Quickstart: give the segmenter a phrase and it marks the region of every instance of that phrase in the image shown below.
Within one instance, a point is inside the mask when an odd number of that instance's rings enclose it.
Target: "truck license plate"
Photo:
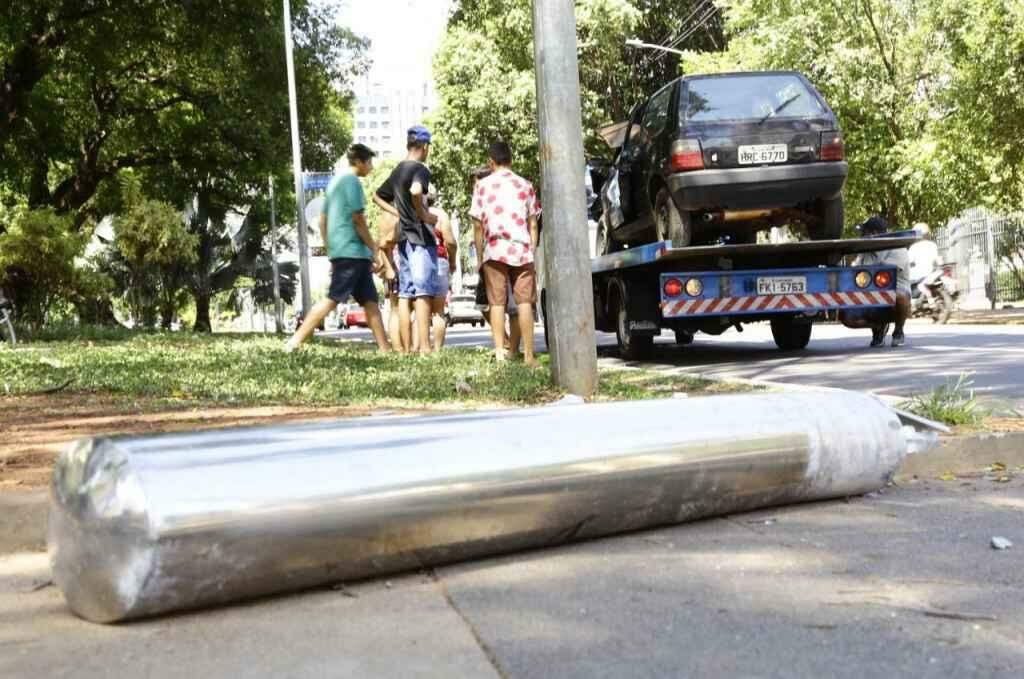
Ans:
[[[783,163],[787,161],[788,157],[788,146],[785,144],[769,144],[765,145],[742,145],[738,147],[738,161],[740,165]]]
[[[757,280],[757,294],[761,295],[776,294],[792,294],[805,293],[807,289],[806,277],[802,276],[775,276],[773,277],[759,277]]]

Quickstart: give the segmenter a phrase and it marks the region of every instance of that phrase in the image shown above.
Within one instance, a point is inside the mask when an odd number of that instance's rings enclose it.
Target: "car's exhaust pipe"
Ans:
[[[729,223],[727,222],[747,221],[768,218],[776,214],[779,210],[771,209],[755,209],[751,210],[727,210],[711,211],[703,213],[702,218],[705,223],[718,222]]]
[[[872,396],[853,392],[825,391],[550,407],[427,417],[369,418],[140,437],[93,438],[73,443],[62,455],[53,473],[48,544],[54,579],[75,614],[96,622],[111,622],[503,553],[781,504],[854,495],[883,487],[915,443],[897,413]]]

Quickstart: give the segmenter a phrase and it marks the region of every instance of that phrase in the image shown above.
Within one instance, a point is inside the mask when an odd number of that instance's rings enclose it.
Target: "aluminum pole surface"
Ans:
[[[275,333],[280,334],[284,332],[282,303],[280,293],[280,281],[278,257],[278,234],[276,222],[276,210],[273,177],[269,176],[270,217],[271,223],[271,249],[273,284],[274,307],[275,313]]]
[[[302,165],[297,106],[297,98],[294,69],[293,48],[290,8],[289,0],[283,0],[284,25],[289,101],[294,180],[295,186],[297,237],[302,308],[303,314],[308,314],[311,307],[311,298],[308,257],[309,253],[304,212],[304,194]]]
[[[549,330],[547,340],[555,382],[572,394],[591,396],[597,388],[597,360],[584,179],[585,160],[583,146],[574,0],[533,0],[533,17],[538,119],[542,176],[544,278],[547,286],[545,321]]]
[[[52,483],[48,544],[54,579],[75,614],[93,621],[110,622],[458,561],[792,502],[855,495],[883,487],[909,448],[897,414],[871,395],[832,391],[726,396],[680,400],[593,404],[427,417],[372,418],[159,436],[87,439],[71,445],[57,462]]]

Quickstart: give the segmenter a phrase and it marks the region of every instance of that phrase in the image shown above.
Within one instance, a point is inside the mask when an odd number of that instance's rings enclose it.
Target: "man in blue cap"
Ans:
[[[399,275],[399,312],[401,343],[403,348],[412,347],[411,317],[414,309],[419,337],[430,338],[431,302],[436,295],[438,263],[436,239],[433,228],[438,218],[428,211],[427,196],[431,175],[426,163],[430,152],[431,134],[424,126],[417,125],[407,130],[407,158],[399,164],[374,195],[374,202],[383,210],[397,217],[397,252]],[[419,353],[430,353],[430,341],[420,342]]]

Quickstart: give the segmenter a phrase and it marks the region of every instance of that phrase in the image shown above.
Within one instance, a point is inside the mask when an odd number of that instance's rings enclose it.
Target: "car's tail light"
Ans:
[[[699,140],[693,139],[682,139],[674,142],[671,148],[671,169],[676,172],[681,172],[704,169],[704,165],[701,147]]]
[[[880,271],[875,274],[874,279],[875,285],[880,288],[888,288],[892,282],[892,277],[889,271]]]
[[[683,290],[683,284],[678,278],[670,278],[664,283],[663,290],[666,297],[677,297],[681,295]]]
[[[827,131],[821,133],[820,154],[819,156],[821,161],[840,161],[845,159],[845,152],[843,140],[841,132],[837,131]]]

